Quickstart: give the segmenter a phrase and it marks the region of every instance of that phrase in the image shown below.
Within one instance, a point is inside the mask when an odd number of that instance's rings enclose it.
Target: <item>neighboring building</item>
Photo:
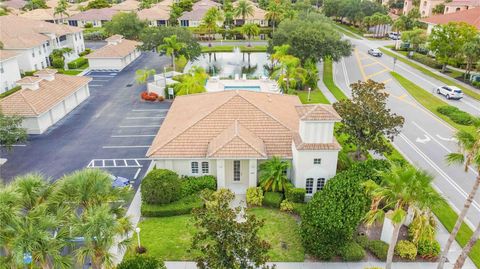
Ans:
[[[101,48],[96,50],[89,54],[85,56],[89,61],[89,65],[90,69],[95,70],[121,70],[124,68],[140,56],[141,53],[138,47],[141,43],[136,41],[128,40],[124,39],[122,35],[113,35],[105,40],[109,43]]]
[[[241,16],[235,17],[234,22],[235,26],[241,26],[246,23],[253,23],[258,25],[262,27],[267,27],[268,25],[268,21],[265,17],[266,11],[258,7],[257,4],[249,1],[253,8],[253,14],[250,16],[246,17],[244,22]],[[238,5],[238,1],[233,4],[236,7]]]
[[[33,77],[27,76],[16,82],[22,89],[6,97],[0,99],[0,110],[7,115],[19,115],[24,117],[23,126],[29,134],[40,134],[44,132],[51,126],[57,122],[70,112],[81,103],[90,96],[88,85],[92,78],[87,77],[56,74],[57,70],[45,69],[35,73]]]
[[[433,9],[437,6],[441,4],[444,4],[445,1],[443,0],[421,0],[419,9],[421,17],[428,17],[432,15],[433,13]]]
[[[27,1],[23,0],[10,0],[8,1],[4,1],[0,3],[1,6],[7,8],[15,9],[16,10],[20,10],[26,5]]]
[[[217,179],[218,188],[228,188],[238,194],[245,194],[247,188],[257,186],[259,165],[270,157],[277,156],[292,163],[292,167],[286,173],[296,187],[305,188],[308,196],[323,188],[326,181],[335,175],[339,150],[341,149],[333,134],[335,123],[341,120],[331,105],[302,105],[297,96],[238,90],[177,96],[147,153],[147,157],[153,160],[156,168],[169,169],[186,176],[214,175]]]
[[[447,14],[466,10],[475,8],[480,7],[480,0],[454,0],[454,1],[447,3],[445,3],[445,7],[444,14]]]
[[[413,0],[405,0],[403,10],[403,14],[405,14],[405,15],[409,13],[414,7],[413,2]]]
[[[69,17],[68,19],[68,24],[72,26],[85,27],[85,23],[86,24],[90,23],[93,27],[102,27],[103,23],[110,21],[115,14],[120,11],[110,8],[104,8],[102,9],[90,9],[79,13]]]
[[[11,51],[0,50],[0,94],[16,86],[15,82],[21,78],[18,64],[17,59],[18,53]]]
[[[168,23],[170,16],[170,7],[163,5],[161,5],[157,4],[148,9],[144,9],[137,12],[139,19],[148,21],[150,27],[151,26],[166,26],[170,23]]]
[[[219,7],[222,6],[218,3],[210,0],[200,0],[193,5],[192,9],[193,10],[188,12],[184,12],[180,18],[178,19],[179,23],[180,26],[187,27],[196,27],[200,26],[204,16],[209,9],[213,7],[221,8]]]
[[[53,23],[62,23],[65,21],[66,17],[64,14],[63,17],[58,14],[54,14],[55,12],[53,8],[48,8],[50,9],[36,9],[22,13],[19,16],[29,19],[38,20]],[[68,13],[70,14],[68,15],[74,15],[72,14]]]
[[[135,0],[126,0],[122,2],[117,4],[112,5],[112,9],[120,11],[135,11],[139,9],[140,2]]]
[[[72,48],[72,52],[64,55],[67,63],[68,62],[78,58],[78,54],[84,51],[85,47],[83,37],[83,29],[61,24],[55,24],[42,21],[38,21],[12,15],[0,16],[0,40],[4,46],[4,50],[13,51],[18,53],[17,61],[21,72],[43,69],[50,65],[49,55],[54,49],[67,48]]]
[[[432,16],[431,17],[420,20],[428,24],[427,33],[430,34],[433,28],[437,25],[447,24],[450,22],[463,22],[475,26],[480,32],[480,8],[475,8],[467,10],[452,13]]]

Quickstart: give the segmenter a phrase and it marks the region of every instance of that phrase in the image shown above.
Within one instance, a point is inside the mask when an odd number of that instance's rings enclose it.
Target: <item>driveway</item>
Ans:
[[[145,153],[159,128],[170,106],[170,102],[155,103],[145,102],[140,99],[140,92],[145,90],[146,86],[136,84],[134,76],[135,70],[143,68],[154,68],[159,72],[170,60],[166,57],[159,57],[156,53],[144,52],[137,60],[120,72],[91,72],[86,75],[93,77],[90,87],[91,96],[83,103],[45,133],[41,135],[31,135],[25,146],[14,147],[12,152],[1,151],[1,157],[9,159],[0,169],[0,177],[7,182],[15,176],[31,172],[39,172],[52,179],[56,179],[67,173],[86,167],[97,167],[107,169],[116,175],[126,177],[132,180],[142,178],[149,162],[145,157]]]

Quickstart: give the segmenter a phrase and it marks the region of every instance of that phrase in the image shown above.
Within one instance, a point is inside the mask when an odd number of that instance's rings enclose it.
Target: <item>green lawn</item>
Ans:
[[[396,57],[399,60],[418,70],[423,73],[440,81],[448,85],[451,85],[459,87],[466,94],[478,100],[480,100],[480,93],[473,90],[467,88],[449,79],[434,73],[418,64],[417,64],[410,60],[402,57],[399,57],[393,52],[388,49],[382,48],[380,48],[381,51],[386,54],[392,57]]]
[[[17,86],[13,88],[0,94],[0,99],[1,99],[10,95],[20,90],[21,88],[21,86]]]
[[[301,241],[299,226],[294,217],[290,214],[282,212],[277,209],[272,209],[260,207],[258,208],[252,208],[248,210],[259,218],[265,220],[265,225],[260,231],[260,236],[268,242],[270,243],[271,247],[269,254],[271,261],[294,262],[304,262],[304,250]],[[282,242],[286,243],[286,248],[282,248]]]
[[[363,37],[364,32],[361,30],[355,27],[349,25],[343,24],[336,22],[335,24],[341,28],[345,31],[352,33],[357,36],[355,38],[359,39],[359,38]]]
[[[206,46],[202,46],[202,52],[206,53],[217,52],[232,52],[236,46],[230,45],[222,45],[220,46],[210,46],[212,47]],[[250,46],[252,47],[244,46],[239,46],[241,52],[266,52],[267,48],[267,46]]]
[[[345,29],[345,28],[340,26],[339,24],[337,28],[340,32],[341,32],[347,36],[348,36],[352,38],[359,39],[360,39],[362,38],[358,35],[353,33],[349,30]]]
[[[340,88],[338,88],[334,82],[333,77],[333,64],[331,59],[326,59],[324,62],[323,79],[324,83],[326,86],[338,101],[345,99],[347,99],[347,97]]]
[[[303,104],[311,104],[318,103],[329,104],[329,101],[319,89],[315,89],[317,90],[312,90],[310,94],[310,101],[308,101],[308,91],[302,90],[304,91],[298,91],[296,92],[298,96]]]

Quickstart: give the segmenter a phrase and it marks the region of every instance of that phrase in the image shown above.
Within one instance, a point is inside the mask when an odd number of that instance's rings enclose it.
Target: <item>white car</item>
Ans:
[[[383,54],[380,50],[376,49],[370,49],[368,50],[368,54],[369,54],[376,57],[381,57]]]
[[[399,40],[400,38],[400,34],[398,33],[392,32],[388,34],[389,38],[393,40]]]
[[[463,98],[463,94],[462,90],[457,87],[453,86],[440,86],[442,87],[438,87],[436,91],[438,95],[439,94],[440,94],[444,96],[448,99],[458,99],[456,100]]]

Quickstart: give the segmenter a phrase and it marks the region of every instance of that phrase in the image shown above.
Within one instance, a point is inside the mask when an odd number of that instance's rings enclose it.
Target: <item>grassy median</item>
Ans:
[[[333,63],[331,59],[326,59],[325,61],[324,59],[323,80],[325,85],[338,101],[345,99],[347,99],[347,97],[341,89],[334,83],[333,76]]]

